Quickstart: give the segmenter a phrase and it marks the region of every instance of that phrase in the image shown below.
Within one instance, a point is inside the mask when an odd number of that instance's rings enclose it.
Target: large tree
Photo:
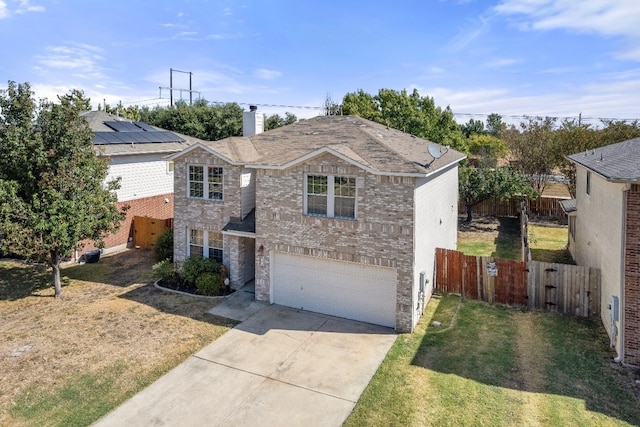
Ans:
[[[190,105],[183,101],[177,102],[174,106],[164,107],[157,107],[153,109],[144,108],[140,109],[140,120],[149,124],[204,140],[215,141],[229,137],[242,135],[242,125],[243,109],[236,103],[210,104],[204,99],[200,99]]]
[[[391,89],[380,89],[376,95],[370,95],[362,90],[352,93],[347,93],[343,99],[342,108],[343,114],[354,115],[365,118],[431,141],[451,147],[459,151],[467,152],[466,140],[459,125],[454,120],[452,111],[448,107],[444,109],[436,106],[434,99],[427,96],[421,96],[415,88],[410,94],[405,89],[399,92]]]
[[[513,126],[509,129],[502,132],[502,138],[506,143],[515,162],[515,166],[528,178],[538,193],[542,193],[548,184],[551,176],[558,165],[555,125],[557,119],[550,117],[527,117],[525,121],[521,121],[519,129]]]
[[[508,167],[490,168],[483,167],[477,168],[466,166],[459,167],[459,194],[465,205],[467,215],[466,222],[472,222],[472,211],[474,206],[487,199],[494,198],[507,199],[518,196],[530,198],[535,198],[537,193],[521,173],[514,169]]]
[[[0,250],[47,264],[52,268],[55,297],[61,296],[60,264],[82,240],[91,239],[100,247],[103,235],[117,231],[125,213],[117,209],[115,191],[120,184],[116,181],[107,181],[108,162],[96,154],[92,140],[94,136],[87,123],[79,114],[84,105],[77,91],[59,98],[59,104],[43,100],[37,103],[28,83],[20,84],[9,82],[7,90],[0,91],[0,202]]]

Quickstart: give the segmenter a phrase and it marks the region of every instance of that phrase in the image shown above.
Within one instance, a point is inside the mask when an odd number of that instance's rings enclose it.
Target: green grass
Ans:
[[[567,248],[568,238],[567,226],[557,226],[529,223],[529,242],[531,249],[532,259],[538,261],[572,264],[574,263],[570,254]]]
[[[432,297],[424,317],[413,334],[400,335],[346,422],[346,426],[435,425],[515,425],[576,425],[587,426],[640,424],[640,409],[631,389],[619,384],[632,383],[632,376],[628,370],[611,368],[606,336],[599,322],[540,312],[530,313],[474,302],[461,302],[457,296]],[[434,319],[443,323],[439,328],[430,324]],[[456,321],[449,327],[456,312]]]
[[[517,260],[521,260],[521,245],[519,236],[511,234],[499,234],[495,239],[491,233],[486,233],[486,236],[476,236],[472,238],[468,237],[461,237],[458,241],[457,250],[463,252],[468,255],[479,256],[490,256],[507,259]]]
[[[17,400],[11,411],[15,419],[28,420],[29,425],[84,426],[89,425],[102,415],[114,408],[122,399],[123,386],[118,380],[126,368],[121,362],[97,372],[78,374],[74,376],[58,389],[45,391],[34,388],[27,389]],[[132,396],[137,389],[127,391],[126,396]]]

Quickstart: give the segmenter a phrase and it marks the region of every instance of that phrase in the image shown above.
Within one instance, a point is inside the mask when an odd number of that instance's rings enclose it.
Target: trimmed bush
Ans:
[[[199,277],[205,273],[214,273],[219,274],[220,266],[216,261],[208,258],[196,257],[189,257],[184,262],[182,268],[182,276],[187,283],[195,284],[198,277]]]
[[[155,264],[152,268],[153,270],[165,284],[176,284],[179,280],[179,276],[175,270],[172,262],[168,259],[165,259]]]
[[[199,276],[196,280],[196,287],[199,294],[203,295],[212,296],[216,296],[221,294],[222,288],[222,284],[221,275],[214,273],[208,272]]]
[[[168,229],[159,235],[153,248],[156,259],[160,261],[167,259],[171,262],[173,262],[173,243],[174,245],[173,231],[172,229]]]

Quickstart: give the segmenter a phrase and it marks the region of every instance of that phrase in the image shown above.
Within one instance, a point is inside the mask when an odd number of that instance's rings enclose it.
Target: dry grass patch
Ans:
[[[62,299],[54,299],[47,282],[49,273],[40,268],[11,261],[0,261],[0,317],[4,320],[0,338],[0,425],[85,425],[93,421],[199,349],[225,332],[232,324],[206,313],[217,302],[164,292],[154,288],[151,267],[154,262],[150,251],[132,250],[124,253],[102,258],[99,263],[71,267],[64,270],[65,282]],[[95,412],[96,397],[101,403]]]

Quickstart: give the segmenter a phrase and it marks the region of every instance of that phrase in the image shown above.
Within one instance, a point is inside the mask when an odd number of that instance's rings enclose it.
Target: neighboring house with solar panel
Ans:
[[[120,178],[121,187],[117,192],[119,206],[129,206],[126,218],[123,222],[119,231],[105,239],[105,252],[113,252],[133,245],[142,236],[136,236],[135,217],[147,217],[169,222],[173,217],[173,173],[172,164],[165,158],[184,149],[195,141],[191,138],[151,126],[145,123],[129,120],[99,111],[90,111],[81,114],[95,133],[94,144],[98,153],[109,159],[109,174],[107,179]],[[90,244],[85,246],[84,250],[93,249]]]
[[[175,165],[174,259],[179,263],[190,257],[214,258],[226,265],[232,287],[236,289],[255,279],[255,299],[391,327],[404,332],[413,330],[432,291],[435,247],[455,249],[457,241],[458,198],[458,163],[465,158],[463,154],[377,123],[353,116],[320,116],[261,133],[261,115],[253,108],[244,114],[244,136],[198,143],[171,157]]]
[[[601,303],[601,318],[613,346],[617,352],[617,360],[629,365],[640,366],[640,137],[572,155],[567,158],[576,165],[576,200],[563,202],[563,206],[569,217],[569,247],[576,263],[580,265],[599,268],[602,276]]]

